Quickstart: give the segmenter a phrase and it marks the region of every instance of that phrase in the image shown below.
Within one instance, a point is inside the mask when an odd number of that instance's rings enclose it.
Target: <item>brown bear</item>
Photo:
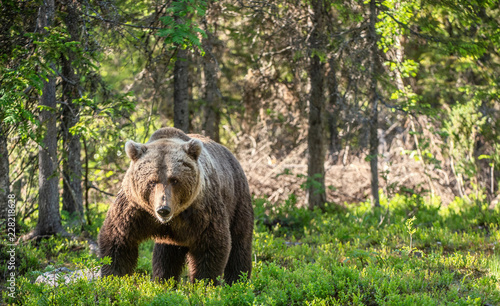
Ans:
[[[130,166],[124,177],[121,190],[109,210],[99,235],[99,257],[109,256],[112,260],[112,264],[103,266],[101,271],[102,275],[115,275],[120,276],[132,273],[137,263],[139,243],[152,237],[155,241],[153,255],[153,279],[164,280],[173,277],[178,280],[187,259],[190,272],[190,280],[207,279],[217,283],[217,278],[222,275],[225,282],[230,284],[238,280],[243,273],[250,277],[252,263],[251,254],[253,227],[253,211],[247,179],[237,159],[224,147],[200,135],[186,134],[180,130],[173,128],[163,128],[156,131],[145,145],[129,141],[125,145],[125,152],[131,160]]]

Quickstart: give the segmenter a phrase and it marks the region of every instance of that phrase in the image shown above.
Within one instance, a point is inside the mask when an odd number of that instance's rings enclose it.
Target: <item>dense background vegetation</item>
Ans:
[[[4,301],[22,304],[194,303],[319,304],[369,304],[418,303],[499,304],[500,300],[498,237],[499,218],[500,130],[500,3],[496,1],[371,0],[361,1],[139,1],[6,0],[0,6],[0,215],[2,224],[1,283]],[[187,132],[204,134],[230,148],[240,160],[250,182],[256,213],[254,274],[248,282],[229,287],[212,288],[201,285],[149,283],[152,242],[142,245],[138,274],[125,280],[99,279],[90,282],[82,281],[56,288],[32,283],[40,273],[64,266],[72,269],[96,266],[95,241],[107,209],[120,188],[121,179],[129,163],[122,148],[128,139],[143,142],[158,128],[172,125]],[[17,299],[7,299],[8,273],[8,197],[15,197]]]

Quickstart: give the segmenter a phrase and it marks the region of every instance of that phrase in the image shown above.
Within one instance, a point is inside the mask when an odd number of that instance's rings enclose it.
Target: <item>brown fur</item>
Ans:
[[[208,279],[216,282],[217,277],[224,275],[224,280],[228,283],[233,283],[245,272],[249,278],[251,271],[251,251],[253,227],[253,212],[247,179],[240,165],[233,155],[224,147],[200,135],[186,135],[182,131],[172,128],[164,128],[155,132],[146,144],[127,142],[126,151],[132,162],[124,178],[122,188],[115,202],[110,208],[99,235],[100,257],[109,256],[113,263],[102,268],[103,275],[123,275],[132,273],[137,263],[139,244],[146,239],[155,238],[155,245],[153,255],[153,278],[161,280],[173,277],[178,280],[185,261],[189,264],[191,282],[197,279]],[[161,216],[157,213],[158,207],[169,207],[171,211],[168,216]]]

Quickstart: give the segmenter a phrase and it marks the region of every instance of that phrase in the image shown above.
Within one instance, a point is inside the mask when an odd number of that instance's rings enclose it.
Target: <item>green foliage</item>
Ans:
[[[45,253],[43,249],[36,247],[33,243],[29,243],[20,247],[15,247],[16,265],[16,272],[19,274],[26,274],[34,270],[40,269],[43,263],[39,260],[45,257]],[[7,246],[11,243],[6,239],[2,238],[0,244],[3,248],[0,248],[0,281],[4,282],[9,273],[8,269],[8,265],[6,264],[10,257],[10,253],[6,253],[11,250],[11,247]]]
[[[305,182],[300,185],[300,186],[303,190],[307,190],[312,187],[314,191],[315,194],[323,193],[325,191],[323,186],[321,182],[322,180],[322,175],[318,173],[317,173],[310,177],[305,175],[299,174],[298,173],[297,177],[305,179]]]
[[[449,147],[448,151],[455,163],[454,170],[458,175],[462,175],[469,179],[470,185],[472,190],[477,192],[479,188],[476,175],[478,174],[479,169],[477,161],[476,147],[476,136],[482,133],[483,127],[486,123],[487,117],[482,115],[479,110],[481,103],[476,99],[472,99],[464,104],[457,103],[451,110],[449,119],[445,123],[444,130],[449,136]]]
[[[397,44],[395,40],[399,40],[401,36],[409,34],[408,26],[416,14],[414,13],[420,9],[420,5],[419,1],[409,1],[385,0],[380,3],[383,8],[378,17],[380,21],[376,23],[377,33],[381,36],[377,43],[380,49],[381,49],[386,53]]]
[[[21,138],[24,143],[29,139],[37,139],[33,129],[38,125],[38,121],[34,114],[26,106],[26,96],[25,91],[32,86],[37,89],[42,89],[41,81],[38,75],[34,74],[31,69],[29,63],[22,62],[18,69],[14,70],[7,69],[0,65],[0,73],[3,77],[1,82],[0,97],[0,104],[2,107],[0,114],[0,119],[6,130],[8,127],[17,126]]]
[[[28,32],[23,34],[17,31],[13,30],[9,38],[14,39],[18,36],[23,36],[30,43],[28,48],[24,45],[18,45],[14,44],[9,54],[5,54],[0,57],[0,73],[1,77],[0,102],[1,107],[0,118],[4,129],[15,127],[17,133],[25,143],[28,139],[39,141],[35,126],[38,126],[37,113],[43,109],[36,106],[36,99],[33,99],[33,95],[42,95],[43,81],[48,80],[48,75],[57,75],[61,68],[54,64],[59,62],[60,56],[68,57],[67,53],[71,52],[77,57],[73,64],[78,66],[83,77],[88,70],[98,70],[93,62],[97,54],[90,52],[86,52],[80,42],[72,41],[65,27],[61,26],[45,27],[45,33]]]
[[[160,18],[161,19],[166,28],[158,31],[159,36],[164,37],[166,45],[175,47],[179,46],[184,49],[187,48],[191,49],[196,48],[200,49],[203,53],[200,36],[206,36],[205,32],[201,29],[196,20],[204,16],[207,8],[207,2],[198,0],[182,0],[172,2],[171,6],[167,9],[167,15]]]
[[[90,280],[82,279],[69,284],[61,284],[56,288],[31,282],[38,275],[34,269],[50,270],[72,258],[76,268],[92,268],[102,264],[84,250],[72,251],[77,244],[58,238],[42,241],[38,250],[29,244],[17,248],[21,255],[40,260],[40,265],[22,271],[16,281],[18,293],[16,299],[6,301],[24,305],[112,304],[121,305],[285,305],[408,304],[436,305],[446,303],[462,305],[500,304],[499,252],[491,242],[500,240],[500,209],[487,212],[468,202],[458,199],[446,207],[436,201],[426,202],[417,195],[407,197],[396,194],[392,199],[381,198],[382,209],[373,211],[370,202],[350,205],[343,209],[327,205],[323,211],[297,208],[293,195],[282,205],[271,205],[264,199],[254,199],[256,218],[253,249],[255,258],[251,280],[215,287],[201,282],[191,285],[184,276],[180,284],[175,284],[172,280],[160,283],[150,281],[151,269],[144,266],[151,264],[152,242],[141,245],[138,274],[121,278],[109,277]]]
[[[407,231],[409,235],[409,241],[408,252],[406,253],[411,254],[409,253],[413,252],[413,234],[417,233],[415,228],[413,228],[413,222],[414,222],[416,218],[414,215],[413,217],[409,219],[405,222],[405,226]]]

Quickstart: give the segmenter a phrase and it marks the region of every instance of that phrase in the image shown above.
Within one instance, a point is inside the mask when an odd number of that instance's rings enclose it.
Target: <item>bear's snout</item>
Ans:
[[[156,211],[160,217],[165,218],[170,214],[171,210],[172,209],[168,206],[166,205],[157,209]]]

